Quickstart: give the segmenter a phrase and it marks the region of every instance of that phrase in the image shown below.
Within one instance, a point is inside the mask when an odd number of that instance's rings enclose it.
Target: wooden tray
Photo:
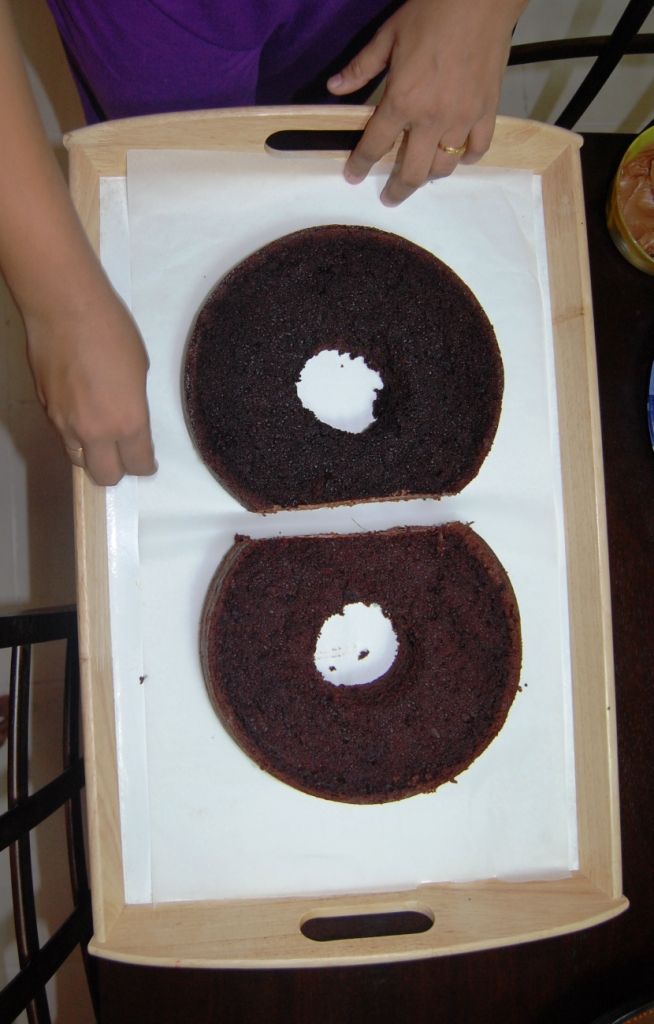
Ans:
[[[581,929],[613,917],[629,905],[622,895],[610,606],[601,445],[594,342],[579,156],[580,137],[564,130],[527,121],[499,118],[492,148],[483,161],[487,166],[528,169],[542,176],[553,322],[567,556],[580,869],[568,878],[536,882],[483,881],[472,884],[428,884],[410,892],[335,897],[127,904],[124,896],[109,613],[105,491],[93,485],[82,470],[75,469],[75,511],[86,776],[94,926],[91,952],[118,960],[160,965],[253,967],[349,964],[409,959],[502,946]],[[359,130],[367,123],[368,108],[315,107],[207,112],[137,118],[83,129],[68,136],[72,196],[93,245],[99,249],[99,194],[101,177],[125,176],[128,149],[214,149],[260,152],[271,133],[284,130]]]

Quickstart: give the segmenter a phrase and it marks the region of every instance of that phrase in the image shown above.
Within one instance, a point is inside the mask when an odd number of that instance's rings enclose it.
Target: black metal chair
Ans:
[[[14,921],[20,971],[0,993],[0,1021],[11,1022],[26,1010],[30,1024],[50,1024],[51,1019],[46,985],[77,946],[81,947],[92,1002],[97,1020],[96,978],[93,958],[87,955],[86,948],[92,932],[91,905],[85,857],[82,803],[84,772],[79,746],[79,675],[76,612],[73,607],[59,609],[0,616],[0,648],[11,649],[10,684],[8,720],[8,810],[0,816],[0,850],[9,849]],[[33,646],[56,640],[66,641],[64,690],[63,771],[40,789],[30,793],[28,784],[30,723],[29,718]],[[73,910],[65,921],[42,946],[38,936],[31,839],[33,830],[63,806],[66,811],[67,843]]]
[[[629,0],[613,32],[608,36],[582,37],[513,45],[510,53],[509,66],[567,59],[593,57],[597,58],[579,87],[557,119],[555,124],[571,130],[585,112],[624,56],[628,54],[654,54],[654,34],[639,31],[654,6],[653,0]]]
[[[637,1002],[633,1002],[608,1012],[595,1019],[591,1024],[654,1024],[654,999],[651,992],[648,997]]]

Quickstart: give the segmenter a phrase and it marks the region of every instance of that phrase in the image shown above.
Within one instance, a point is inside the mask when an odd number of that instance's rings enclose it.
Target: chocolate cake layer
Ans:
[[[249,509],[261,511],[413,496],[437,496],[458,492],[476,475],[492,444],[499,418],[503,388],[502,362],[493,329],[473,293],[450,268],[430,253],[403,238],[371,228],[333,225],[308,229],[281,238],[253,254],[227,274],[209,296],[199,312],[187,347],[184,369],[184,406],[191,437],[210,471]],[[295,388],[307,360],[326,349],[361,357],[384,380],[373,406],[374,423],[358,434],[326,425],[302,405]]]
[[[207,594],[201,628],[201,656],[208,690],[219,717],[238,744],[261,767],[296,788],[327,799],[359,803],[380,803],[430,791],[461,773],[488,745],[502,726],[518,688],[521,658],[519,613],[512,587],[496,556],[471,528],[457,522],[440,527],[414,527],[367,534],[258,539],[238,538],[219,569]],[[316,641],[325,619],[355,602],[379,605],[392,624],[400,645],[393,665],[381,678],[362,685],[338,686],[325,680],[314,663]]]

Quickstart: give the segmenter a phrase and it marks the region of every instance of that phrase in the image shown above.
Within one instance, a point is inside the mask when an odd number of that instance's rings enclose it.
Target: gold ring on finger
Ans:
[[[445,145],[439,142],[437,147],[448,155],[453,156],[460,156],[464,154],[467,148],[467,144],[464,143],[463,145],[458,147],[454,146]]]

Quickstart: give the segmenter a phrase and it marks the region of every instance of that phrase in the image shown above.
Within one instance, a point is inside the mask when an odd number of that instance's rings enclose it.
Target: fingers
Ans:
[[[368,174],[372,166],[383,156],[392,149],[398,136],[403,131],[403,125],[387,113],[387,107],[382,103],[371,116],[361,139],[348,158],[344,170],[345,179],[354,184],[363,181]]]
[[[66,454],[67,454],[72,464],[83,467],[85,463],[84,448],[76,441],[70,439],[64,442]]]
[[[439,134],[433,126],[414,126],[405,131],[395,165],[381,194],[381,201],[388,206],[397,206],[428,181],[449,176],[460,163],[471,164],[479,160],[489,149],[494,132],[495,114],[484,115],[468,132],[466,128],[450,129]],[[396,121],[388,117],[380,106],[371,118],[361,140],[348,159],[344,171],[345,177],[352,185],[365,179],[373,165],[393,147],[401,129]]]
[[[431,126],[416,126],[405,132],[397,156],[395,165],[381,194],[381,201],[388,206],[398,206],[430,179],[444,177],[452,173],[460,161],[473,162],[481,157],[490,143],[492,133],[471,131],[468,137],[459,129],[458,136],[451,132],[443,134],[441,142]],[[351,183],[357,183],[365,178],[374,164],[394,145],[398,133],[397,124],[383,114],[383,109],[379,108],[370,120],[362,139],[348,160],[344,172],[346,179]],[[487,137],[488,142],[484,149],[484,141]]]
[[[383,27],[369,43],[358,53],[348,65],[328,80],[327,85],[328,90],[336,95],[347,95],[360,89],[382,72],[387,65],[392,46],[392,35]]]
[[[107,439],[88,440],[84,445],[77,438],[69,437],[64,440],[66,453],[72,464],[85,469],[94,482],[102,486],[111,486],[117,484],[125,474],[138,475],[152,475],[157,468],[149,425],[134,434],[117,440]]]
[[[390,206],[402,202],[429,179],[449,176],[459,163],[474,163],[490,146],[512,28],[521,3],[517,0],[457,0],[405,0],[372,41],[330,86],[332,91],[351,91],[384,67],[388,68],[385,92],[359,143],[345,164],[345,177],[352,184],[360,183],[373,166],[402,139],[396,164],[382,193],[382,201]]]
[[[122,440],[118,442],[112,441],[98,441],[84,448],[85,468],[95,482],[104,486],[115,485],[125,474],[138,475],[150,475],[157,470],[151,441],[148,434]]]
[[[399,136],[403,137],[397,156],[395,166],[380,197],[385,205],[394,206],[404,201],[428,180],[445,177],[452,173],[459,162],[470,164],[480,159],[491,145],[495,124],[495,114],[485,114],[475,123],[465,122],[459,127],[442,128],[435,120],[405,126],[401,119],[391,111],[391,106],[383,101],[370,118],[362,137],[346,162],[343,175],[350,184],[357,184],[365,179],[373,166],[392,149]]]
[[[381,200],[384,205],[393,206],[400,204],[429,179],[433,159],[434,147],[433,138],[428,130],[414,129],[405,136],[405,142],[398,156],[399,158],[381,194]]]
[[[124,475],[125,471],[116,443],[111,441],[97,441],[80,448],[81,455],[77,458],[77,453],[73,454],[67,446],[67,450],[73,464],[83,466],[95,483],[103,486],[111,486],[117,484]]]
[[[487,152],[490,147],[494,133],[496,118],[494,112],[483,116],[470,130],[465,153],[461,156],[461,163],[470,164],[476,162]]]
[[[466,137],[461,137],[465,134],[459,129],[457,133],[451,131],[443,134],[437,145],[429,172],[429,179],[433,180],[449,176],[455,169],[459,163],[471,164],[479,160],[489,148],[493,135],[495,120],[494,114],[481,119],[477,124],[473,125]]]
[[[157,468],[149,425],[136,434],[122,439],[118,447],[119,453],[125,472],[132,475],[152,475]]]
[[[68,437],[64,439],[65,449],[71,464],[87,470],[92,479],[98,484],[108,486],[118,483],[124,474],[125,470],[119,455],[116,443],[97,441],[87,443],[85,447],[76,439]]]
[[[146,386],[148,359],[142,339],[131,316],[102,277],[99,290],[89,302],[69,308],[64,304],[26,321],[28,337],[28,355],[37,390],[48,416],[62,439],[71,463],[84,468],[95,482],[103,486],[114,485],[126,474],[148,475],[156,471],[149,419]]]

